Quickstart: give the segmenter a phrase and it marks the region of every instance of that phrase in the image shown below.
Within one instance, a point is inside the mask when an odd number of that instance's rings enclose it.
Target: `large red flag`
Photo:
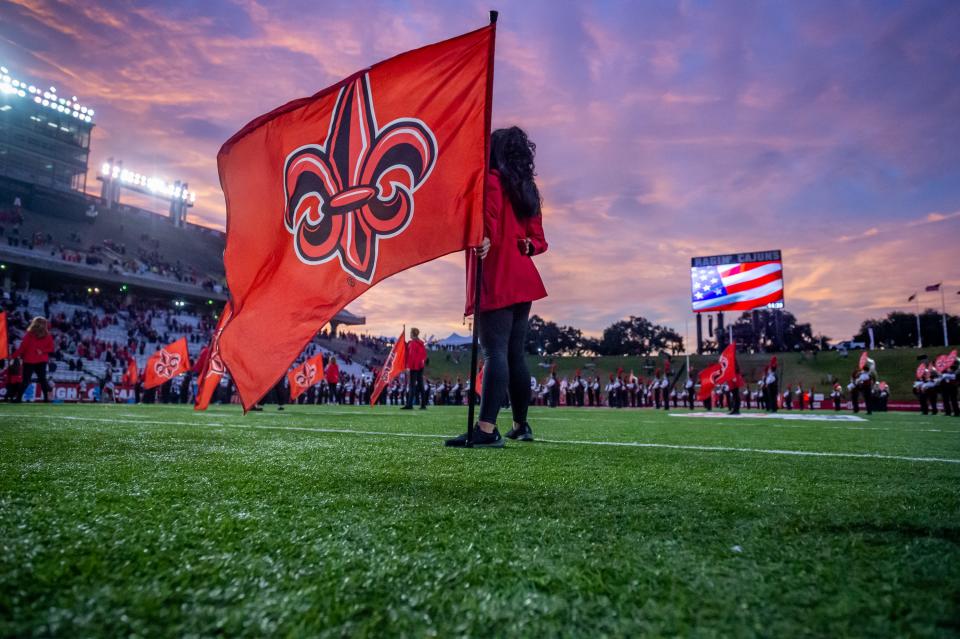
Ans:
[[[322,354],[317,354],[294,369],[288,372],[287,376],[290,389],[290,401],[293,402],[304,392],[316,383],[320,381],[324,369],[323,366]]]
[[[0,311],[0,359],[7,359],[9,352],[9,346],[7,330],[7,319],[5,311]]]
[[[145,367],[144,384],[143,389],[149,389],[158,386],[189,370],[190,366],[186,338],[181,338],[158,351],[148,359]]]
[[[247,409],[266,393],[318,330],[351,301],[384,278],[421,263],[480,244],[490,117],[495,25],[491,25],[468,34],[396,56],[357,73],[311,97],[296,100],[252,121],[223,145],[218,156],[219,174],[227,205],[227,240],[224,259],[235,315],[222,331],[221,354]]]
[[[702,401],[710,397],[717,383],[717,378],[721,371],[721,365],[718,363],[707,367],[699,373],[699,379],[701,387],[697,395],[698,399]]]
[[[373,406],[386,386],[398,375],[406,368],[406,354],[405,327],[391,350],[386,360],[377,377],[371,398],[371,406]]]
[[[718,362],[720,369],[720,373],[715,379],[716,384],[733,383],[737,377],[736,362],[736,349],[735,342],[731,342],[723,351],[720,356]]]
[[[206,410],[212,398],[213,394],[221,382],[225,369],[220,353],[220,338],[223,328],[232,315],[232,305],[228,300],[222,312],[210,343],[206,350],[206,357],[198,374],[198,389],[194,407],[195,410]]]

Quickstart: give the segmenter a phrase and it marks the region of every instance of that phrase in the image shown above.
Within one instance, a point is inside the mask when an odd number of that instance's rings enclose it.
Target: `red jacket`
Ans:
[[[424,370],[426,364],[427,354],[424,344],[420,339],[412,339],[406,343],[406,358],[407,368],[412,371]]]
[[[484,235],[490,238],[491,248],[483,262],[480,311],[501,309],[518,303],[538,300],[548,296],[543,283],[530,255],[522,254],[519,242],[526,238],[532,242],[532,255],[541,254],[549,248],[544,236],[541,216],[521,220],[517,217],[507,194],[502,187],[498,172],[494,170],[487,174],[486,185],[486,205],[484,213]],[[473,315],[474,270],[475,262],[472,252],[467,251],[467,295],[465,315]]]
[[[29,364],[45,363],[49,361],[49,356],[55,349],[53,338],[49,333],[42,338],[38,338],[31,333],[27,332],[22,340],[20,345],[13,354],[12,357],[22,357],[24,363]]]
[[[328,384],[337,384],[339,381],[339,368],[336,362],[331,362],[326,369],[326,373],[325,377]]]

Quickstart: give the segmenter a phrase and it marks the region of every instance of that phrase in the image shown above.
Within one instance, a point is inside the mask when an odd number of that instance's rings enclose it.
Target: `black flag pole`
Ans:
[[[474,299],[473,309],[471,358],[470,373],[470,394],[468,406],[468,416],[467,437],[468,445],[472,444],[474,427],[475,406],[477,395],[477,387],[476,380],[478,364],[478,319],[480,306],[482,267],[483,261],[475,251],[475,285],[473,293]]]
[[[478,364],[478,320],[480,308],[482,273],[482,267],[483,261],[475,250],[475,276],[472,333],[470,376],[470,393],[468,405],[467,446],[472,446],[474,430],[475,405],[477,400],[477,389],[476,379]],[[488,78],[487,139],[490,135],[490,105],[492,89],[492,79],[493,51],[491,46],[489,65],[490,69]],[[497,24],[498,11],[491,10],[489,14],[491,25]],[[484,207],[486,203],[486,198],[484,194]]]

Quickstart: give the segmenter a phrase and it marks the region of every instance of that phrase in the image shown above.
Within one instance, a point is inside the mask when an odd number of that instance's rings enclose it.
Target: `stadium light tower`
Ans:
[[[196,200],[196,193],[189,190],[188,183],[178,180],[172,183],[165,180],[125,169],[122,162],[111,157],[102,165],[98,178],[102,183],[101,195],[108,208],[112,208],[119,203],[121,189],[126,189],[170,201],[169,215],[175,226],[181,227],[185,224],[187,209],[193,206]]]
[[[24,80],[5,66],[0,65],[0,174],[25,182],[66,191],[85,191],[91,132],[93,125],[94,109],[79,103],[77,96],[67,98],[51,86],[45,89],[37,82]]]

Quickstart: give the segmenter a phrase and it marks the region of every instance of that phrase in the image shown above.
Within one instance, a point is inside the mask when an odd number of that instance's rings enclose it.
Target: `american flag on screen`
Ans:
[[[694,312],[710,312],[732,310],[748,310],[783,301],[782,261],[761,261],[709,266],[693,267],[691,271],[692,283],[692,304]]]

